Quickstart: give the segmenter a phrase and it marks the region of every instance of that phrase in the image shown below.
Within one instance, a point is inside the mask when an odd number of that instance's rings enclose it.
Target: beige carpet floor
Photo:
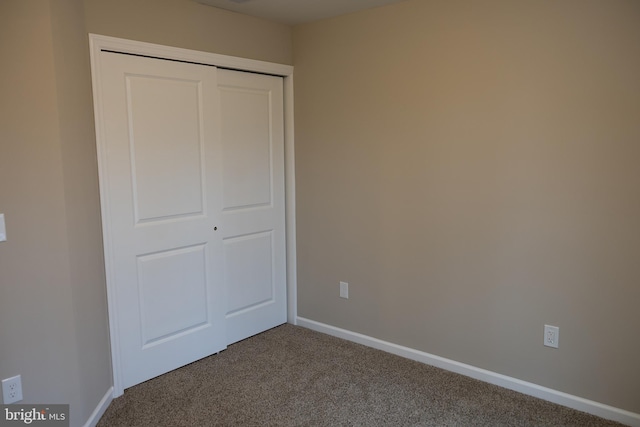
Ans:
[[[114,400],[99,423],[98,427],[125,426],[433,426],[621,426],[616,423],[380,351],[296,326],[284,325],[230,346],[227,350],[126,390],[124,395]]]

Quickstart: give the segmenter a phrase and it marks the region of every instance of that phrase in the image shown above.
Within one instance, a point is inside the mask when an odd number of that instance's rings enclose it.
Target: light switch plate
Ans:
[[[348,299],[349,297],[349,284],[346,282],[342,282],[341,280],[340,285],[340,297],[343,298]]]
[[[4,214],[0,214],[0,242],[5,241],[7,240],[6,235],[5,221]]]

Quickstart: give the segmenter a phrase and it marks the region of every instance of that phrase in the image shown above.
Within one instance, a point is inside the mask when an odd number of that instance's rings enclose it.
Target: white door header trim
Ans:
[[[92,52],[106,50],[137,55],[142,55],[174,60],[200,63],[219,67],[277,75],[285,77],[293,75],[293,66],[237,57],[173,47],[144,42],[135,41],[93,34],[89,34]]]

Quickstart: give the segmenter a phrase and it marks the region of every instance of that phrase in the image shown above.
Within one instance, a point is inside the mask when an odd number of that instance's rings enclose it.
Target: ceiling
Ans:
[[[403,0],[194,0],[200,3],[244,14],[255,16],[290,25],[295,25],[327,18],[398,2]]]

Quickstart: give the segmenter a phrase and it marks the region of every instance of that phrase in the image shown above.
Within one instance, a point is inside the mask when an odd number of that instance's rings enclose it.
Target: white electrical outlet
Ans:
[[[544,325],[544,345],[549,347],[558,348],[559,338],[559,327],[548,325]]]
[[[22,376],[18,375],[13,377],[2,380],[3,402],[5,404],[9,404],[23,400],[22,392],[21,377]]]
[[[340,285],[340,297],[343,298],[348,299],[349,297],[349,288],[348,290],[349,284],[346,282],[342,282],[341,280]]]

